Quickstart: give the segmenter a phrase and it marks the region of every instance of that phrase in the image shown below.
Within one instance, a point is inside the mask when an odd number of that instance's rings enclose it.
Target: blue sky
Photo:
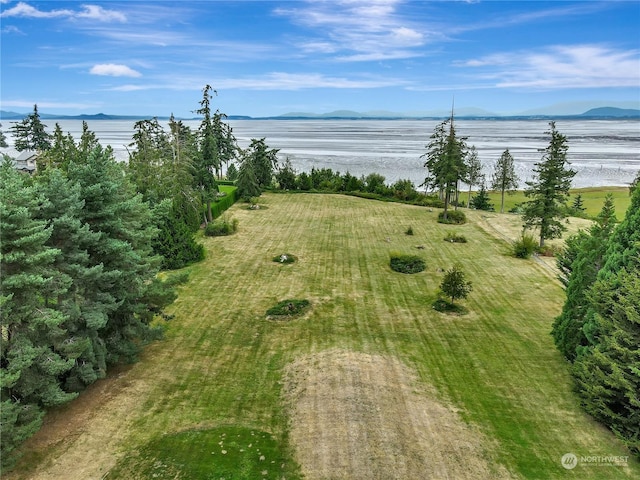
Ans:
[[[608,105],[640,109],[640,1],[398,1],[394,0],[292,1],[17,1],[0,0],[1,60],[0,109],[27,112],[37,103],[41,112],[66,114],[97,113],[192,117],[204,85],[209,84],[219,92],[213,106],[230,115],[268,116],[294,112],[326,112],[337,110],[412,112],[426,113],[448,110],[454,97],[456,109],[477,108],[502,114],[544,111],[551,114],[578,113],[594,106]]]

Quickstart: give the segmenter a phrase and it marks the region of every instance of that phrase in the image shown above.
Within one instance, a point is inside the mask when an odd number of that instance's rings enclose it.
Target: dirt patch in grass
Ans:
[[[480,432],[462,421],[455,409],[435,400],[435,395],[419,384],[414,373],[399,361],[388,357],[333,349],[299,358],[287,367],[284,378],[284,390],[290,415],[290,442],[305,479],[368,479],[446,478],[465,479],[510,478],[509,472],[500,466],[492,465],[485,455],[486,441]]]

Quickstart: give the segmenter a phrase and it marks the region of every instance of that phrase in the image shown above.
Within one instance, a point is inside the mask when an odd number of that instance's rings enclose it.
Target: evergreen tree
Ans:
[[[636,455],[640,455],[640,355],[640,190],[636,190],[624,220],[613,232],[606,254],[604,266],[598,274],[596,281],[588,292],[589,308],[583,329],[588,345],[578,349],[573,371],[585,409],[624,440]]]
[[[473,186],[480,185],[484,186],[484,177],[482,174],[482,170],[483,166],[478,157],[477,151],[475,146],[470,146],[466,159],[466,176],[464,180],[469,185],[467,208],[469,208],[471,203],[471,191]]]
[[[501,204],[500,213],[504,213],[504,198],[505,192],[512,193],[518,186],[519,179],[515,172],[514,163],[514,159],[507,148],[502,154],[494,166],[494,170],[491,189],[501,191]]]
[[[279,188],[283,190],[296,190],[296,173],[288,157],[287,157],[284,163],[280,167],[276,175],[276,179],[279,185]]]
[[[194,233],[182,216],[181,212],[175,208],[172,201],[168,199],[161,202],[152,210],[159,232],[152,244],[154,253],[164,257],[160,268],[167,269],[178,269],[204,259],[205,253],[204,247],[195,240]]]
[[[596,280],[598,273],[603,266],[605,255],[616,221],[613,197],[609,194],[596,221],[587,234],[578,234],[571,239],[570,248],[574,251],[569,255],[576,257],[571,261],[570,270],[566,282],[566,300],[561,315],[555,319],[552,332],[555,342],[558,348],[568,360],[574,361],[579,347],[587,345],[587,340],[583,331],[583,326],[586,320],[589,303],[589,290]]]
[[[261,195],[262,191],[259,184],[254,168],[253,162],[251,162],[249,158],[244,158],[240,165],[240,168],[238,172],[238,178],[236,182],[238,197],[248,202],[253,197],[257,197]]]
[[[629,187],[629,195],[632,196],[637,187],[640,182],[640,170],[639,170],[635,178],[632,182]]]
[[[206,206],[205,223],[213,221],[213,217],[211,206],[218,189],[215,179],[214,173],[219,171],[221,164],[217,137],[211,110],[211,101],[212,97],[211,92],[218,94],[210,85],[206,85],[203,90],[203,98],[199,103],[201,107],[194,112],[203,116],[198,132],[199,146],[199,155],[195,164],[195,173],[194,177],[196,188],[200,193],[202,201]]]
[[[53,230],[46,221],[37,219],[36,214],[47,202],[29,182],[29,178],[15,170],[10,160],[6,159],[0,166],[0,280],[0,304],[1,308],[0,327],[0,396],[2,421],[0,425],[1,447],[0,456],[3,466],[11,461],[11,452],[24,440],[34,433],[40,426],[44,407],[62,404],[75,396],[61,390],[59,378],[73,366],[73,359],[66,357],[61,347],[66,337],[64,327],[66,317],[54,308],[58,295],[63,294],[68,285],[67,279],[61,276],[53,266],[61,250],[46,246]]]
[[[477,210],[494,211],[494,207],[490,200],[489,196],[484,183],[482,183],[481,187],[477,195],[474,196],[471,202],[471,206]]]
[[[228,181],[236,181],[238,176],[238,170],[235,164],[236,163],[231,163],[227,169],[226,173],[226,177]]]
[[[0,124],[0,148],[7,148],[8,146],[4,132],[1,127],[2,127],[2,124]]]
[[[448,207],[460,181],[466,174],[466,168],[465,161],[467,150],[465,139],[457,136],[452,114],[451,118],[436,126],[430,142],[427,146],[427,153],[422,156],[426,159],[424,166],[427,170],[427,175],[424,184],[427,188],[437,189],[443,194],[444,206],[443,221],[447,220]]]
[[[555,122],[551,121],[549,133],[551,137],[549,146],[545,150],[541,163],[534,164],[535,180],[530,182],[526,182],[529,188],[525,190],[525,195],[533,199],[525,203],[523,216],[524,228],[539,227],[539,246],[543,248],[545,239],[559,238],[566,229],[561,221],[565,216],[565,204],[568,197],[572,179],[576,172],[566,168],[568,163],[566,158],[568,149],[566,137],[557,131],[555,127]]]
[[[273,176],[277,166],[277,155],[278,149],[269,149],[265,142],[265,138],[260,139],[252,139],[250,145],[244,153],[244,162],[248,161],[252,164],[259,187],[263,190],[271,185]]]
[[[42,152],[51,149],[51,137],[46,131],[46,125],[42,125],[36,104],[34,106],[34,111],[18,123],[16,122],[11,128],[14,139],[14,147],[17,151],[32,150]]]
[[[105,364],[97,359],[96,355],[100,356],[101,347],[96,348],[100,322],[96,324],[93,319],[102,318],[115,309],[115,302],[105,302],[100,293],[93,291],[103,273],[103,265],[93,262],[88,251],[88,247],[100,241],[101,233],[92,231],[88,225],[80,220],[84,206],[79,185],[67,179],[60,168],[48,168],[36,177],[38,188],[48,200],[47,204],[40,208],[37,217],[47,222],[52,230],[47,244],[60,250],[60,254],[56,259],[54,266],[66,280],[68,287],[56,297],[55,308],[67,318],[65,325],[66,334],[65,339],[57,348],[69,358],[74,359],[74,364],[61,378],[66,391],[77,392],[105,374]]]
[[[69,166],[69,178],[80,185],[81,195],[85,203],[82,213],[81,221],[88,224],[92,232],[100,232],[99,240],[89,245],[87,249],[93,265],[103,265],[103,272],[87,290],[94,296],[89,300],[105,305],[101,313],[97,313],[87,321],[99,334],[94,343],[98,371],[103,372],[107,362],[134,361],[143,343],[158,333],[143,320],[147,307],[142,300],[148,285],[158,270],[162,258],[152,256],[152,242],[157,232],[149,207],[135,191],[123,173],[122,165],[116,162],[110,152],[97,146],[83,163],[72,162]]]
[[[571,211],[573,215],[581,216],[584,215],[585,209],[583,200],[581,194],[578,193],[574,199],[573,203],[572,204]]]

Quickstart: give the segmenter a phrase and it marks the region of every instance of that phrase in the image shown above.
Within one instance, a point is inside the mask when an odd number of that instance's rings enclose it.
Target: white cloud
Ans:
[[[125,65],[117,64],[97,64],[92,67],[89,72],[94,75],[112,76],[121,77],[119,76],[130,77],[140,77],[143,75],[139,72]]]
[[[92,5],[82,5],[83,10],[75,15],[78,18],[84,18],[93,19],[105,22],[115,21],[120,22],[126,22],[126,16],[122,13],[117,11],[111,10],[106,10],[100,6]]]
[[[538,51],[526,51],[496,54],[460,63],[456,66],[475,68],[481,70],[477,77],[494,83],[498,87],[512,88],[519,87],[542,89],[637,87],[640,83],[640,50],[617,50],[603,45],[571,45],[569,46],[554,46]]]
[[[23,33],[18,27],[11,25],[6,25],[8,26],[4,26],[1,30],[2,33],[11,34],[15,34],[24,35],[24,31]]]
[[[65,9],[42,11],[23,2],[20,2],[12,8],[6,10],[0,14],[1,17],[13,17],[44,18],[67,17],[73,15],[73,11]]]
[[[149,83],[141,85],[128,84],[110,88],[106,90],[127,92],[132,91],[165,89],[170,90],[191,90],[198,91],[202,89],[202,85],[209,83],[215,85],[216,89],[225,90],[243,89],[268,91],[273,90],[295,91],[320,88],[337,89],[366,89],[408,85],[407,81],[394,78],[371,77],[351,78],[336,76],[330,76],[319,73],[302,73],[273,72],[249,77],[210,78],[198,77],[182,77],[178,78],[168,77],[157,83]]]
[[[423,26],[416,25],[411,20],[401,17],[397,10],[399,0],[345,0],[338,2],[313,2],[297,8],[281,8],[274,10],[277,15],[289,17],[293,22],[314,30],[319,38],[298,40],[297,44],[303,46],[302,51],[329,54],[334,53],[338,54],[337,59],[343,61],[365,61],[406,58],[422,55],[416,48],[425,45],[431,33],[427,32]]]
[[[82,5],[82,10],[78,11],[67,9],[56,9],[47,11],[36,8],[24,2],[19,2],[17,5],[2,12],[0,17],[15,17],[38,18],[44,19],[49,18],[89,19],[103,21],[103,22],[116,21],[122,22],[126,21],[125,15],[119,12],[112,10],[107,10],[99,6],[93,5]]]

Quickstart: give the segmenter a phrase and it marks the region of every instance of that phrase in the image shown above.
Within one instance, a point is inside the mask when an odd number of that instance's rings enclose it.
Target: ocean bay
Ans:
[[[374,172],[382,174],[390,182],[400,179],[410,179],[417,187],[425,178],[422,155],[438,120],[432,119],[418,120],[257,120],[227,120],[241,148],[248,146],[252,138],[265,138],[268,147],[279,149],[279,159],[282,163],[287,157],[298,172],[309,171],[313,168],[328,168],[357,176]],[[558,131],[567,136],[569,148],[568,158],[577,173],[573,182],[574,187],[627,185],[632,181],[640,167],[640,120],[588,120],[560,119],[555,122]],[[458,134],[467,138],[468,146],[475,145],[489,182],[494,163],[505,149],[509,149],[514,158],[522,189],[525,181],[532,178],[534,163],[540,161],[543,149],[548,145],[548,119],[499,119],[495,120],[475,119],[455,120]],[[117,159],[127,161],[134,124],[133,120],[89,120],[88,125],[103,145],[111,145]],[[57,123],[77,140],[83,127],[80,120],[44,120],[50,132]],[[199,120],[185,120],[185,124],[196,130],[199,124]],[[6,152],[12,155],[16,152],[10,148]],[[3,126],[5,130],[11,125],[9,121]],[[10,146],[12,141],[11,134],[7,135]]]

